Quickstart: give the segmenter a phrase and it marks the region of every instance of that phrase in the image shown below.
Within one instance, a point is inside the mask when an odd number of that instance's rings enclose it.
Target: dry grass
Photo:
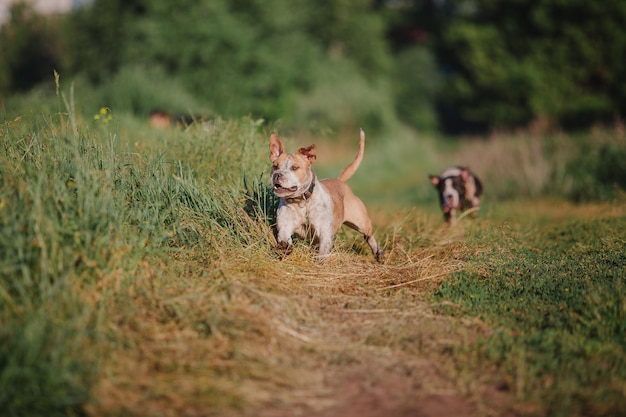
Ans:
[[[89,410],[93,416],[136,415],[286,415],[290,412],[323,413],[344,405],[336,396],[339,381],[360,387],[379,386],[393,379],[409,387],[419,384],[422,395],[472,395],[471,388],[460,394],[458,385],[452,378],[455,371],[445,361],[446,347],[460,342],[459,335],[466,334],[470,328],[433,312],[427,301],[428,295],[449,274],[462,268],[463,244],[464,229],[460,227],[440,234],[439,219],[433,221],[430,230],[419,230],[424,235],[421,248],[406,240],[407,227],[423,227],[424,223],[407,220],[423,217],[417,210],[393,215],[396,220],[379,232],[386,246],[388,256],[385,264],[379,266],[351,232],[339,235],[333,255],[322,264],[317,261],[306,243],[297,244],[291,256],[280,262],[257,248],[226,248],[220,253],[194,253],[167,259],[144,260],[132,273],[133,284],[125,288],[115,288],[117,280],[112,277],[103,281],[112,287],[100,290],[118,292],[106,309],[106,333],[112,336],[102,349],[106,355]],[[375,217],[389,215],[378,212]]]
[[[509,134],[495,132],[486,138],[470,138],[460,141],[453,151],[437,154],[438,166],[464,165],[469,166],[483,181],[488,187],[486,194],[501,200],[516,198],[535,198],[548,196],[573,197],[580,192],[579,187],[597,187],[605,184],[598,178],[593,178],[597,173],[592,172],[596,163],[601,165],[609,161],[596,161],[599,149],[603,149],[608,157],[626,145],[622,129],[618,126],[614,129],[598,128],[586,135],[574,136],[556,132],[549,135],[539,135],[526,131]],[[603,196],[594,194],[595,198]],[[615,158],[622,158],[621,154]]]

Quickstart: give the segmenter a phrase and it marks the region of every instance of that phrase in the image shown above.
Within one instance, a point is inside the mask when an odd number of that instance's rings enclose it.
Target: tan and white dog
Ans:
[[[379,246],[373,234],[373,227],[365,206],[361,200],[353,194],[346,182],[355,172],[363,159],[365,135],[361,129],[359,149],[355,158],[342,172],[337,179],[328,179],[318,180],[311,166],[316,159],[316,149],[315,145],[300,149],[295,153],[286,153],[279,137],[273,133],[270,137],[270,161],[272,162],[271,185],[276,196],[280,198],[277,214],[278,247],[287,254],[291,253],[293,242],[291,237],[295,234],[306,238],[308,226],[319,244],[319,256],[323,259],[328,256],[332,248],[334,236],[343,224],[363,234],[375,257],[380,262],[383,258],[383,251]]]

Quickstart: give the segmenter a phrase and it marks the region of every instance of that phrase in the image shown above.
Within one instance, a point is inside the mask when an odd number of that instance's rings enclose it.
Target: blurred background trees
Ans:
[[[489,0],[206,0],[96,0],[63,16],[40,16],[26,4],[15,4],[9,20],[0,29],[0,97],[21,93],[50,82],[55,69],[66,79],[74,79],[91,89],[94,100],[115,110],[145,115],[154,107],[174,112],[200,112],[227,117],[251,115],[306,129],[327,128],[338,130],[356,125],[372,130],[387,129],[401,122],[423,132],[466,133],[534,126],[546,128],[578,129],[622,119],[626,106],[626,63],[626,32],[620,29],[626,18],[626,2],[590,2],[579,0],[515,0],[504,2]]]
[[[448,109],[462,122],[506,128],[526,125],[537,122],[569,129],[583,128],[597,122],[612,122],[623,115],[625,107],[625,62],[620,58],[626,51],[626,33],[620,28],[626,17],[626,2],[590,2],[582,0],[544,0],[538,1],[520,0],[501,2],[490,0],[477,0],[463,3],[472,7],[467,10],[456,10],[442,28],[437,57],[442,66],[452,68],[452,73],[446,82],[447,88],[444,100]]]

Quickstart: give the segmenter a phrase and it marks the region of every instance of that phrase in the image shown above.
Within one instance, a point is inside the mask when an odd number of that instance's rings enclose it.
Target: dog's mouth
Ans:
[[[283,187],[279,184],[274,184],[273,188],[275,193],[280,194],[288,193],[292,193],[297,192],[298,188],[297,186],[287,187]]]

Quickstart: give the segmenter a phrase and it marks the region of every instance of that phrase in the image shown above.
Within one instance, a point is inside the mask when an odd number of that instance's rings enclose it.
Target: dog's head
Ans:
[[[283,144],[280,139],[276,134],[272,133],[270,137],[270,161],[273,163],[270,181],[274,192],[278,197],[285,198],[290,198],[297,197],[305,193],[309,188],[314,178],[313,172],[311,168],[312,163],[316,160],[316,149],[314,144],[306,148],[301,148],[295,153],[285,153]]]
[[[467,168],[456,167],[447,169],[439,176],[429,175],[430,180],[434,187],[438,190],[440,198],[440,202],[443,212],[447,214],[453,209],[461,209],[466,196],[466,185],[471,174]]]

